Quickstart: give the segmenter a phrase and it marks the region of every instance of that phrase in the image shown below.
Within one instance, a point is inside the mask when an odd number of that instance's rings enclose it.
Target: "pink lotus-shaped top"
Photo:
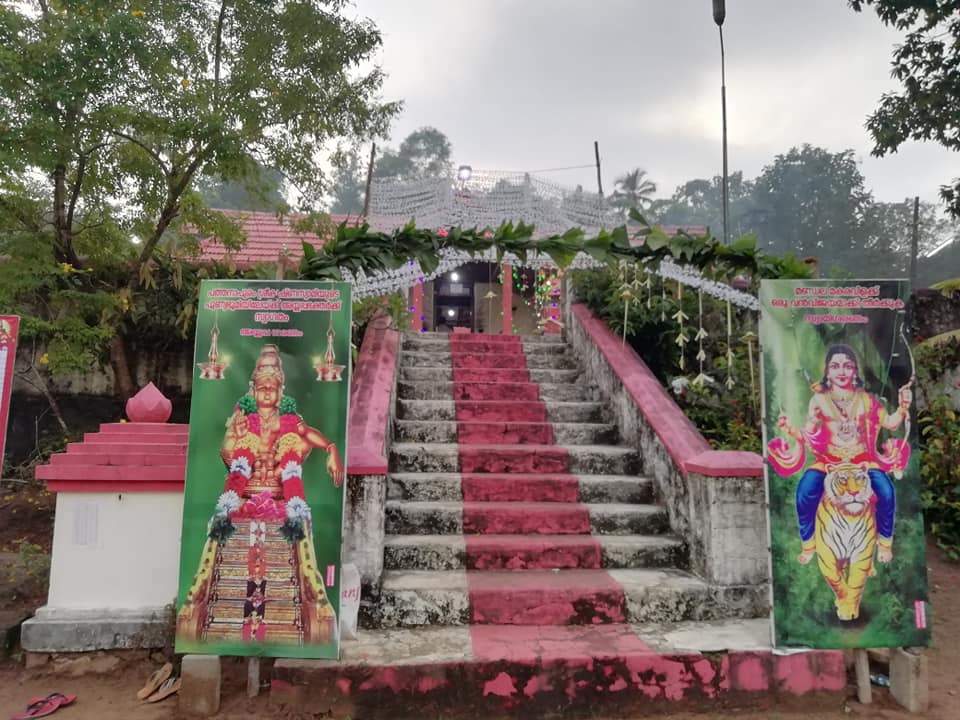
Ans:
[[[126,414],[130,421],[134,422],[155,423],[164,423],[168,421],[172,412],[172,404],[151,381],[126,403]]]

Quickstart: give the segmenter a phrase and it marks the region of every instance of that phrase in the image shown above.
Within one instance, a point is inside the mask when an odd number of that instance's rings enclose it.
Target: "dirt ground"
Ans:
[[[39,668],[25,669],[22,655],[0,660],[0,720],[24,709],[26,699],[56,692],[78,695],[75,705],[60,709],[55,716],[64,720],[160,720],[180,717],[175,696],[154,705],[139,703],[134,696],[151,672],[166,660],[160,653],[140,653],[86,655],[73,661],[60,658]],[[49,551],[54,497],[34,487],[10,491],[0,487],[0,609],[33,609],[44,602],[35,576],[42,571],[42,557],[37,557],[36,550]],[[928,652],[931,708],[923,717],[933,720],[960,720],[960,565],[947,562],[941,551],[931,545],[928,554],[935,646]],[[268,690],[253,700],[246,699],[246,660],[234,658],[224,659],[223,702],[217,718],[232,720],[255,718],[298,720],[296,715],[271,708]],[[843,710],[835,712],[766,712],[736,714],[737,720],[774,720],[778,719],[835,720],[852,717],[905,719],[918,717],[899,710],[886,689],[874,688],[874,704],[865,708],[851,699]],[[676,714],[662,717],[671,720],[697,720],[732,717],[726,712],[713,715]],[[28,577],[24,582],[11,568]]]

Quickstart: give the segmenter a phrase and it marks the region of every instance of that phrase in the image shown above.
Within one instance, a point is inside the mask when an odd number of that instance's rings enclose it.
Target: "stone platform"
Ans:
[[[359,641],[343,643],[341,661],[278,660],[273,668],[271,702],[301,712],[365,720],[369,718],[482,717],[630,717],[667,712],[708,710],[713,713],[742,708],[793,707],[839,709],[847,697],[843,653],[830,651],[777,654],[769,648],[770,627],[767,619],[639,625],[551,626],[486,625],[407,628],[363,632]]]

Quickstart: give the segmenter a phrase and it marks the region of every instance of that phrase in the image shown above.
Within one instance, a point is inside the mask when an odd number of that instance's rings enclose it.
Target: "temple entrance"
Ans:
[[[559,282],[555,270],[510,267],[488,262],[476,262],[463,265],[424,284],[421,313],[423,330],[442,332],[467,331],[484,334],[503,334],[505,313],[509,313],[507,332],[526,335],[542,332],[559,332]],[[508,283],[508,296],[509,310],[504,304],[504,283]],[[509,272],[510,278],[504,278],[504,272]]]

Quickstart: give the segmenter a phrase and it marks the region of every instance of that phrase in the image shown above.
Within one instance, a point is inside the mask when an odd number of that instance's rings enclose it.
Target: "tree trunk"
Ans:
[[[116,396],[124,402],[137,392],[135,380],[129,361],[128,350],[123,337],[119,333],[112,338],[110,346],[110,364],[114,374],[114,391]]]
[[[52,412],[57,420],[65,437],[69,435],[69,429],[58,403],[50,391],[45,379],[35,366],[33,370],[37,385],[41,391],[48,403]]]

